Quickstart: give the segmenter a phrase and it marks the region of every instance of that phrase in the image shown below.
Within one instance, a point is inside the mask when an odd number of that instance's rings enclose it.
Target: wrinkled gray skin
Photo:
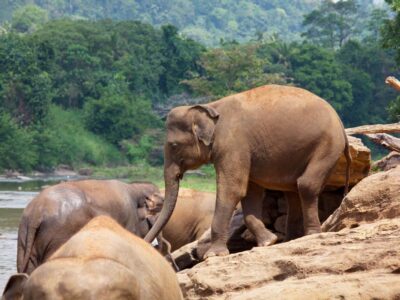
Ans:
[[[115,180],[81,180],[61,183],[45,189],[27,205],[23,213],[18,232],[17,267],[18,272],[30,274],[34,269],[44,262],[64,243],[74,234],[93,218],[99,215],[108,215],[115,219],[125,228],[140,237],[144,237],[150,228],[147,217],[160,211],[162,204],[162,198],[157,187],[150,183],[136,183],[128,184]]]
[[[303,89],[276,85],[268,85],[227,97],[205,105],[185,106],[172,109],[168,115],[166,123],[167,135],[164,151],[165,157],[164,174],[166,191],[164,205],[159,218],[145,238],[150,242],[165,225],[173,212],[178,194],[180,180],[186,170],[195,169],[204,164],[213,163],[217,174],[217,191],[216,208],[212,224],[211,245],[204,257],[229,254],[226,244],[229,234],[229,223],[236,205],[241,201],[246,225],[256,238],[259,246],[270,245],[276,241],[276,236],[267,230],[261,220],[262,206],[262,196],[265,188],[284,191],[288,204],[287,239],[320,232],[320,222],[318,216],[318,197],[341,154],[345,153],[347,164],[346,176],[348,185],[350,158],[348,143],[341,120],[335,111],[326,101]]]
[[[147,243],[124,229],[113,219],[107,216],[100,216],[93,219],[65,243],[43,264],[34,270],[30,276],[20,273],[12,276],[9,280],[3,293],[3,300],[56,300],[79,299],[114,300],[118,299],[147,300],[176,300],[183,299],[175,273],[162,256]]]

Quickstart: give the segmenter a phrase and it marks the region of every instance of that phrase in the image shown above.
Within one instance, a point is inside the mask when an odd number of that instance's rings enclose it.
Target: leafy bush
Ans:
[[[148,135],[143,135],[139,140],[137,143],[128,140],[124,140],[120,143],[128,159],[131,163],[135,163],[144,162],[148,160],[149,153],[152,148],[153,144],[153,142],[152,138]]]
[[[117,148],[110,144],[100,137],[90,132],[86,129],[82,116],[78,110],[65,110],[57,106],[51,105],[46,127],[37,128],[35,138],[38,147],[39,167],[45,169],[50,168],[58,164],[62,164],[78,165],[83,163],[87,163],[95,165],[106,165],[122,163],[124,160]]]
[[[38,159],[33,141],[33,137],[28,130],[17,125],[9,114],[2,112],[0,115],[0,139],[1,143],[0,152],[0,169],[9,169],[25,171],[30,170],[36,165]]]
[[[84,115],[87,128],[93,132],[102,136],[107,140],[115,145],[122,140],[131,138],[134,136],[139,136],[145,129],[155,125],[157,122],[156,118],[151,111],[151,102],[139,96],[133,96],[128,90],[125,83],[118,82],[111,84],[105,88],[100,99],[91,99],[87,101],[84,107]]]
[[[391,102],[388,108],[388,111],[390,115],[392,121],[399,122],[400,120],[400,96],[395,99],[395,100]]]

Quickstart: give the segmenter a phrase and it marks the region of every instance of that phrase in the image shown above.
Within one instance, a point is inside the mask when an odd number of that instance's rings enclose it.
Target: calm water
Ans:
[[[42,188],[48,185],[51,185],[70,178],[63,178],[50,178],[38,180],[31,180],[27,181],[15,180],[0,181],[0,293],[2,293],[9,276],[16,272],[16,260],[17,238],[17,230],[19,222],[23,209],[38,193]]]

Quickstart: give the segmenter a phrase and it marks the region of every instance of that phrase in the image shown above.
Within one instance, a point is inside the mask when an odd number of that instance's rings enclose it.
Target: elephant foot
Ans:
[[[227,247],[225,246],[211,246],[209,250],[205,253],[204,258],[205,259],[210,258],[208,257],[221,256],[225,256],[229,255],[229,251]]]
[[[305,235],[317,234],[322,232],[320,227],[316,228],[309,228],[305,230]]]
[[[278,236],[270,232],[269,231],[268,235],[261,240],[257,243],[259,247],[263,247],[268,246],[275,244],[278,239]]]

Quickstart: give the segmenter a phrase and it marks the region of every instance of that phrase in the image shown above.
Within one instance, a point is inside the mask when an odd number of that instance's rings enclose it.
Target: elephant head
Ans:
[[[212,146],[214,140],[214,136],[219,114],[216,110],[209,105],[195,105],[193,106],[185,106],[174,108],[168,115],[166,123],[167,132],[167,136],[164,148],[164,165],[165,197],[164,204],[159,217],[150,231],[145,238],[146,241],[151,242],[163,228],[171,216],[175,206],[179,190],[179,182],[185,171],[198,168],[202,165],[210,162]]]

